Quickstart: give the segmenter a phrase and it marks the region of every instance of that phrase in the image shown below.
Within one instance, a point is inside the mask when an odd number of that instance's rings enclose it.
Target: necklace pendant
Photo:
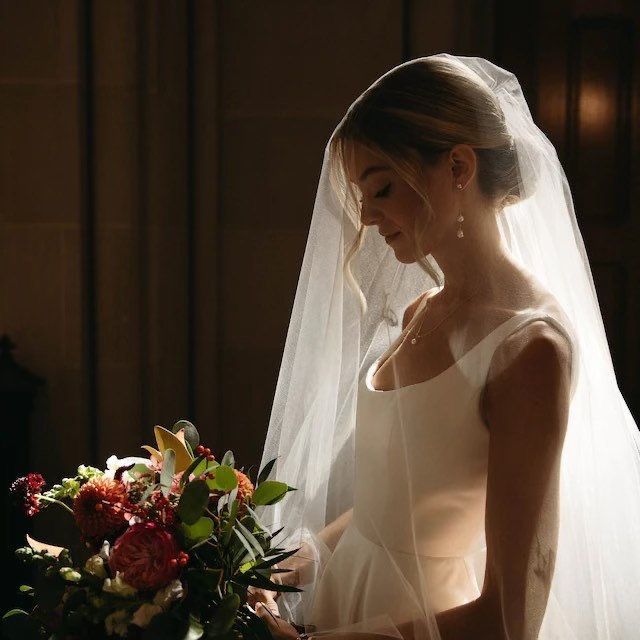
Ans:
[[[415,337],[411,339],[411,344],[415,345],[417,341],[417,340]]]

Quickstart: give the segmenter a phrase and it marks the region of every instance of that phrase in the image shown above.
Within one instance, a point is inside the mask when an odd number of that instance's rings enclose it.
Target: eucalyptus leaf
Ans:
[[[233,452],[230,450],[225,453],[221,462],[222,465],[233,467],[235,466],[235,460]]]
[[[180,429],[184,429],[185,442],[186,442],[190,445],[192,450],[196,449],[200,442],[200,439],[198,431],[194,425],[188,420],[181,419],[174,424],[172,428],[173,434],[177,433]]]
[[[162,467],[160,477],[161,490],[164,496],[168,496],[173,482],[173,478],[175,471],[176,455],[174,450],[170,448],[164,450]]]
[[[187,539],[194,542],[202,539],[209,538],[213,532],[213,522],[210,518],[202,516],[194,524],[190,525],[185,523],[181,523],[181,530]]]
[[[209,500],[209,489],[205,481],[199,480],[195,480],[187,484],[179,500],[177,511],[182,522],[188,525],[193,525],[201,518]]]
[[[214,469],[215,477],[212,479],[207,481],[209,486],[213,490],[220,490],[226,492],[232,491],[234,489],[238,486],[237,478],[233,468],[224,464],[222,464]]]

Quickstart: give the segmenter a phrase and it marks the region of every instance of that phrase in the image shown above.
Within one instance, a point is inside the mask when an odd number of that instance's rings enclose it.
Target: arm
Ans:
[[[313,568],[315,564],[313,551],[309,548],[307,543],[303,543],[299,552],[279,563],[274,568],[292,569],[291,573],[274,574],[274,578],[283,584],[294,586],[301,586],[313,580],[314,573]],[[351,508],[326,526],[317,535],[332,553],[344,531],[352,520],[353,508]],[[275,597],[279,597],[279,592]]]
[[[509,337],[495,354],[484,393],[482,408],[490,433],[486,514],[487,563],[482,593],[478,599],[435,615],[442,640],[536,640],[547,603],[554,567],[558,530],[559,465],[567,422],[570,397],[570,349],[568,343],[545,323],[535,322]],[[399,628],[404,640],[412,640],[412,623]]]

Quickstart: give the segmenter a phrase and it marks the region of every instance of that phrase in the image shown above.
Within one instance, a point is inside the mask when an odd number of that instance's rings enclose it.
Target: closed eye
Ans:
[[[391,183],[389,183],[382,189],[376,193],[374,197],[377,198],[381,198],[386,197],[389,193],[391,185]]]
[[[383,188],[374,195],[374,198],[383,198],[389,195],[390,190],[391,186],[391,182]],[[359,200],[360,204],[362,204],[364,199],[364,197],[360,197]]]

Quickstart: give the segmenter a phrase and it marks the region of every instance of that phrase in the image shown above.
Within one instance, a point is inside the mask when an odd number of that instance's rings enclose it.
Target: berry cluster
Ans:
[[[212,461],[216,459],[215,458],[211,451],[211,449],[202,445],[198,445],[196,448],[195,453],[199,456],[204,456],[208,461]]]

